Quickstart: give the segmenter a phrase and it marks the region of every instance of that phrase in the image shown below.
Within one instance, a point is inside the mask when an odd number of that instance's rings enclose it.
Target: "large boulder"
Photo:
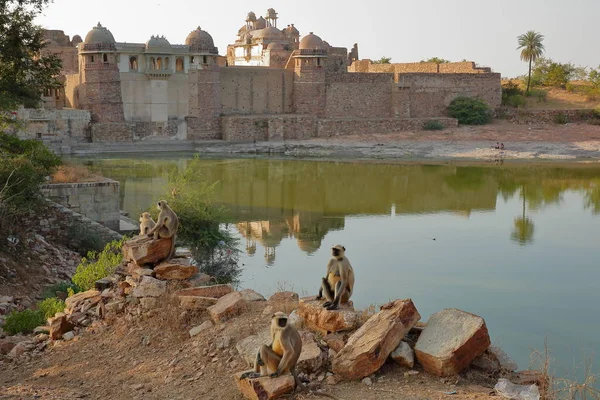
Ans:
[[[332,362],[333,372],[340,377],[346,379],[361,379],[374,373],[383,365],[390,354],[397,347],[404,336],[420,318],[420,316],[411,299],[393,301],[381,307],[381,311],[374,315],[351,336],[345,346],[334,358]]]
[[[176,258],[161,263],[154,268],[155,278],[162,280],[185,280],[190,278],[198,272],[198,267],[190,265],[190,260],[185,258]]]
[[[459,373],[478,357],[483,354],[490,345],[490,340],[485,322],[482,317],[456,309],[447,309],[432,315],[417,342],[415,348],[416,357],[426,372],[439,376],[451,376]]]
[[[185,309],[192,310],[203,310],[214,305],[218,303],[218,299],[216,298],[197,296],[179,296],[180,306]]]
[[[241,291],[240,292],[245,300],[249,302],[262,301],[266,301],[266,299],[259,293],[251,289],[245,289]]]
[[[197,287],[189,288],[180,290],[175,292],[174,295],[179,297],[186,296],[194,296],[216,298],[220,298],[228,294],[233,292],[232,286],[228,284],[221,285],[217,285]]]
[[[293,311],[298,308],[299,302],[299,296],[296,292],[284,291],[273,294],[268,300],[268,305],[272,307],[273,312],[283,312],[289,315]]]
[[[330,311],[324,308],[322,301],[314,300],[314,298],[308,298],[299,300],[298,315],[303,320],[306,327],[311,330],[324,335],[333,332],[351,331],[357,327],[359,322],[359,315],[355,312],[351,303],[344,304],[340,305],[340,309],[335,311]]]
[[[246,399],[255,400],[268,400],[277,399],[286,394],[292,393],[295,388],[295,382],[294,378],[290,373],[282,375],[276,378],[264,377],[253,379],[239,379],[243,372],[235,374],[234,378],[240,391]]]
[[[262,345],[268,345],[271,341],[271,337],[270,330],[267,328],[259,332],[258,334],[249,336],[237,342],[236,348],[241,357],[246,361],[249,367],[253,367],[257,354],[259,350]]]
[[[125,242],[122,248],[122,252],[124,257],[124,261],[134,263],[139,266],[146,264],[155,264],[162,260],[164,260],[169,256],[171,245],[171,239],[161,239],[155,240],[144,235],[140,236],[137,236]]]
[[[96,297],[100,296],[101,292],[97,290],[89,290],[89,291],[78,293],[72,296],[68,297],[65,301],[66,308],[69,310],[77,309],[76,308],[87,300]]]
[[[326,365],[328,361],[328,352],[322,350],[318,345],[311,334],[309,335],[305,335],[302,339],[302,350],[296,365],[296,371],[300,373],[301,372],[307,374],[319,373]]]
[[[64,334],[74,329],[74,325],[68,321],[67,316],[62,313],[58,313],[55,317],[49,320],[50,332],[50,338],[53,340],[58,340],[62,338]]]
[[[208,312],[215,323],[223,322],[240,314],[248,307],[240,292],[234,292],[221,297],[215,305],[208,307]]]
[[[133,297],[141,298],[142,297],[158,297],[166,293],[166,282],[147,276],[143,276],[139,284],[133,289],[132,294]]]

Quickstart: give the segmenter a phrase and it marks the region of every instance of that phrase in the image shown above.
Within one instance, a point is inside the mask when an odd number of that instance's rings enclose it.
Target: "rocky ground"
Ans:
[[[269,325],[272,313],[284,311],[301,332],[303,350],[296,367],[306,391],[287,398],[312,399],[318,393],[326,393],[341,399],[355,400],[368,398],[387,399],[484,399],[493,395],[493,388],[499,377],[506,376],[516,383],[540,382],[536,374],[513,372],[516,367],[501,350],[490,347],[487,329],[482,318],[457,310],[445,310],[431,317],[428,323],[418,323],[420,316],[411,300],[398,300],[382,307],[377,313],[355,312],[350,304],[339,311],[327,311],[312,299],[301,299],[293,292],[279,292],[267,300],[252,290],[234,291],[230,285],[214,285],[208,276],[200,274],[186,257],[159,263],[169,251],[168,239],[139,238],[126,243],[123,252],[126,259],[117,274],[96,283],[96,289],[68,297],[65,312],[59,313],[33,335],[6,337],[0,334],[0,399],[75,399],[243,399],[240,391],[248,381],[237,382],[234,375],[248,369],[259,345],[269,342]],[[252,384],[251,389],[274,381],[264,378]]]

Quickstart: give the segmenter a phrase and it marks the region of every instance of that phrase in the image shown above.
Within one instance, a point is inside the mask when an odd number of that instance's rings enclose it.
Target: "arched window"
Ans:
[[[107,54],[103,54],[103,62],[108,62],[108,56]]]
[[[163,61],[161,57],[158,57],[157,60],[156,65],[156,69],[161,70],[163,69],[163,64],[162,60]]]
[[[319,58],[317,58],[317,65],[320,66],[321,64],[321,59]]]
[[[90,63],[94,63],[94,55],[90,55],[89,57],[89,61]]]
[[[204,55],[203,58],[203,64],[207,64],[207,56]]]
[[[182,57],[178,57],[176,60],[176,71],[179,72],[183,72],[184,70],[184,61]]]
[[[169,64],[170,62],[169,57],[165,57],[164,62],[164,69],[167,70],[169,69]]]
[[[137,71],[138,69],[138,61],[137,57],[133,56],[129,58],[129,67],[130,71]]]
[[[155,57],[150,57],[150,68],[151,70],[155,70],[156,68],[156,62],[154,58]]]

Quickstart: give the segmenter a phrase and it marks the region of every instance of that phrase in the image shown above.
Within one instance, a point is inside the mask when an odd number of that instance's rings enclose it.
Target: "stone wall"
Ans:
[[[89,111],[85,110],[64,110],[28,109],[22,108],[18,110],[17,119],[24,122],[23,128],[19,132],[19,136],[25,139],[40,139],[44,141],[53,141],[84,142],[89,140],[89,125],[91,117]]]
[[[392,118],[370,119],[325,119],[317,121],[317,138],[326,137],[363,134],[381,134],[408,131],[417,131],[422,130],[425,123],[432,120],[439,121],[446,128],[459,126],[457,120],[452,118],[445,118]]]
[[[326,109],[325,114],[326,118],[387,118],[391,117],[391,105],[393,78],[393,74],[355,73],[350,74],[346,73],[342,74],[338,73],[328,73],[326,76]]]
[[[101,62],[98,60],[94,63],[84,63],[82,82],[77,91],[81,108],[90,110],[93,122],[120,122],[124,121],[124,113],[119,69],[113,54],[108,54],[108,62]]]
[[[274,115],[268,116],[265,115],[261,116],[227,116],[222,118],[223,139],[229,141],[248,141],[289,140],[308,139],[316,136],[316,118],[312,116],[298,115]]]
[[[410,108],[409,116],[413,118],[426,118],[446,115],[446,109],[452,100],[459,96],[476,97],[485,101],[494,110],[501,106],[501,87],[500,82],[501,78],[499,73],[477,74],[421,74],[411,73],[399,75],[395,91],[409,91],[405,94],[393,94],[396,100],[395,109],[397,113],[402,114],[402,101],[408,101]]]
[[[76,212],[113,230],[119,230],[120,221],[119,202],[119,182],[108,179],[103,180],[105,181],[99,182],[69,183],[47,184],[42,186],[42,191],[47,198]]]
[[[187,136],[189,140],[217,139],[221,139],[221,124],[220,117],[222,112],[220,72],[219,68],[212,69],[190,70],[188,74],[189,84],[189,115],[186,119],[187,127]]]
[[[91,126],[91,141],[98,143],[127,142],[131,142],[153,138],[187,140],[187,124],[185,120],[172,120],[167,122],[133,122],[93,123]]]
[[[392,73],[396,74],[407,73],[440,73],[444,74],[459,73],[466,73],[475,74],[490,73],[492,69],[485,67],[477,67],[474,62],[461,62],[445,63],[439,64],[431,62],[400,63],[380,64],[373,64],[371,60],[366,59],[355,61],[348,69],[349,72],[377,73]]]
[[[566,122],[583,122],[594,117],[594,110],[588,109],[570,109],[538,110],[531,110],[507,108],[503,108],[497,112],[498,117],[507,119],[514,123],[521,124],[537,124],[556,123],[556,119],[560,116],[566,118]]]
[[[293,101],[294,107],[294,111],[299,114],[306,114],[321,117],[325,117],[326,107],[326,72],[323,70],[303,70],[301,66],[295,71]]]

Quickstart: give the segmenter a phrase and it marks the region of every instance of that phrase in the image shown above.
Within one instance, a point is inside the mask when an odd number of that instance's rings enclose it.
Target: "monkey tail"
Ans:
[[[167,260],[173,258],[173,257],[175,253],[175,249],[176,237],[178,235],[174,234],[171,239],[172,239],[170,251],[169,255],[167,259]]]

